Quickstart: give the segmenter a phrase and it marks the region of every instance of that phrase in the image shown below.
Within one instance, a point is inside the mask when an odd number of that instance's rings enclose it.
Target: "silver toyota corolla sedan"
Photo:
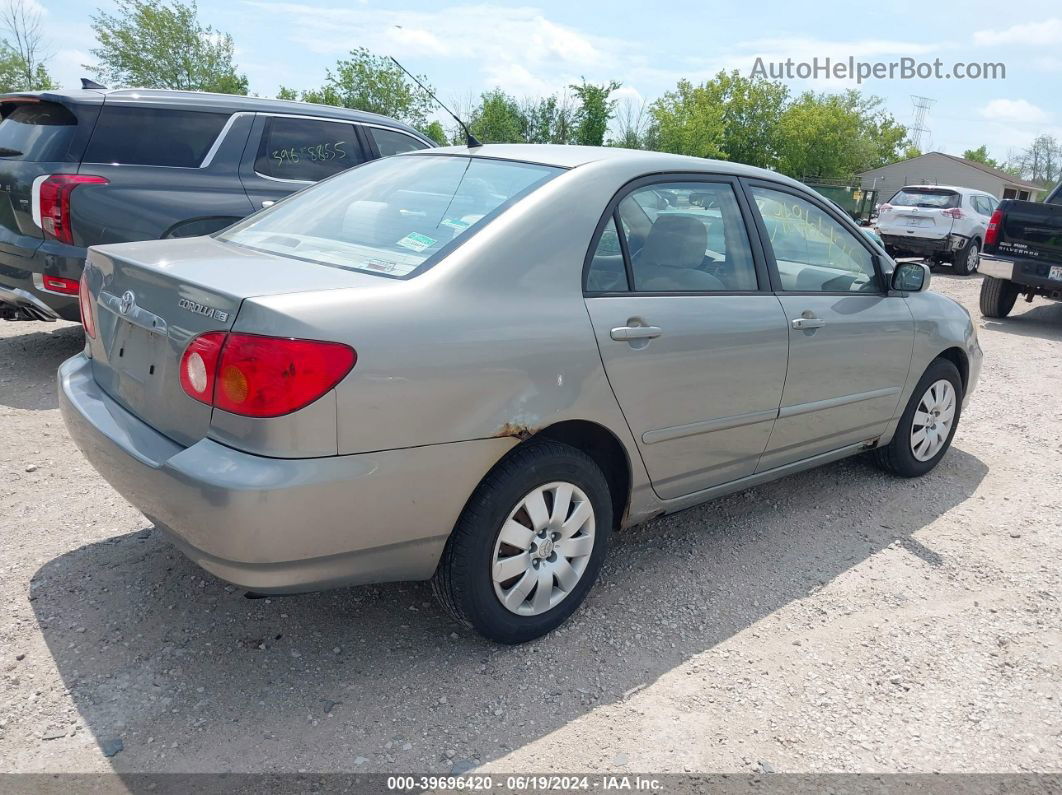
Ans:
[[[982,355],[970,317],[957,303],[928,291],[928,269],[914,262],[897,265],[834,206],[802,185],[774,173],[730,163],[608,148],[503,145],[425,150],[371,162],[318,184],[213,236],[91,248],[81,292],[87,347],[60,369],[60,398],[66,423],[82,451],[106,479],[204,569],[256,593],[290,593],[358,583],[430,578],[452,615],[491,639],[520,643],[554,629],[577,609],[598,577],[612,530],[850,455],[870,450],[884,469],[904,477],[925,474],[944,456],[979,373]]]

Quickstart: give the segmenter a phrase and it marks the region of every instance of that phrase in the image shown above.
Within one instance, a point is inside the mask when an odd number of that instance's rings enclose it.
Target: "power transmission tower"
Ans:
[[[930,107],[934,104],[936,100],[922,96],[912,95],[911,97],[914,108],[914,121],[910,130],[911,136],[911,142],[914,147],[920,151],[923,135],[927,134],[929,131],[925,124],[925,117]]]

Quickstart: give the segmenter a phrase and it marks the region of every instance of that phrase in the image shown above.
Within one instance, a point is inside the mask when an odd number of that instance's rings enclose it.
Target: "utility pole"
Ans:
[[[914,108],[914,122],[910,130],[912,146],[920,151],[923,137],[929,131],[925,124],[926,115],[930,107],[934,104],[936,100],[924,96],[912,95],[911,97]]]

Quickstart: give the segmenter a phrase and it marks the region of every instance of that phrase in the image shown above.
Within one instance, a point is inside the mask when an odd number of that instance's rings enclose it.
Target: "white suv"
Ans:
[[[886,249],[893,256],[924,255],[938,262],[951,262],[957,273],[965,275],[977,270],[985,233],[991,216],[999,201],[988,193],[960,187],[932,185],[918,185],[903,187],[887,202],[880,205],[877,227]]]

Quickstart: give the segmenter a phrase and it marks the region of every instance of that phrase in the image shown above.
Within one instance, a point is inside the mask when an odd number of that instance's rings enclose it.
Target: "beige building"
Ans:
[[[979,190],[989,193],[999,199],[1011,198],[1036,200],[1043,191],[1039,186],[1024,181],[1010,174],[978,162],[939,152],[930,152],[920,156],[864,172],[859,175],[863,190],[878,190],[878,202],[886,201],[905,185],[948,185]]]

